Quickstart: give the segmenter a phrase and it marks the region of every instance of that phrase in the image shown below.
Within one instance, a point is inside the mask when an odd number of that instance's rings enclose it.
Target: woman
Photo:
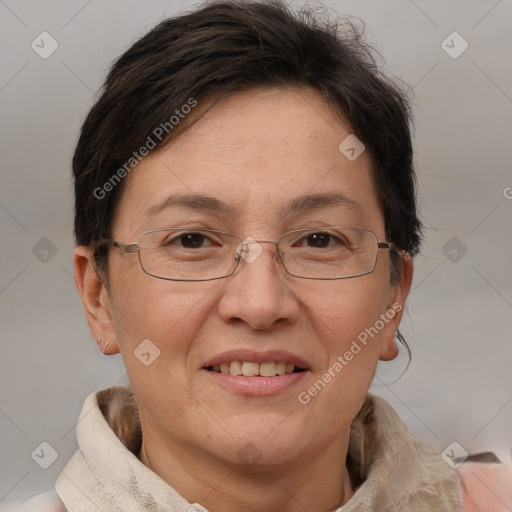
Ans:
[[[412,438],[394,410],[382,399],[368,393],[378,360],[391,360],[398,355],[399,325],[413,274],[412,257],[420,250],[421,226],[417,216],[408,105],[404,95],[378,71],[366,46],[349,25],[340,33],[311,19],[301,20],[278,3],[220,2],[163,22],[135,44],[113,65],[101,96],[86,118],[73,160],[76,200],[74,265],[76,283],[92,333],[104,355],[121,353],[132,388],[116,387],[94,393],[86,401],[76,430],[80,449],[58,477],[52,510],[87,511],[156,510],[228,512],[233,510],[260,511],[445,511],[474,510],[508,510],[512,502],[503,465],[493,481],[503,480],[498,492],[476,491],[479,464],[463,464],[462,476],[433,448]]]

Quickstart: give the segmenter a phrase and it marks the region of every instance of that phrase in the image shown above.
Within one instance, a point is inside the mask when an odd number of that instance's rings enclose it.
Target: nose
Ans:
[[[277,254],[275,242],[267,241],[256,242],[253,238],[244,240],[239,248],[239,252],[241,260],[234,274],[223,281],[223,294],[220,300],[218,312],[224,322],[229,323],[240,321],[247,323],[251,328],[261,330],[269,329],[278,323],[293,323],[298,319],[299,311],[299,304],[297,296],[293,293],[290,281],[281,265]]]

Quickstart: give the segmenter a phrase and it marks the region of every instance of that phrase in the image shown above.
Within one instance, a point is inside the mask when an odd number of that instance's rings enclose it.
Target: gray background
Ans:
[[[381,363],[372,391],[386,398],[397,410],[413,433],[442,450],[454,440],[470,453],[492,450],[509,462],[512,443],[512,286],[512,241],[510,226],[512,211],[511,135],[512,131],[511,1],[331,0],[324,3],[338,13],[360,17],[367,23],[367,36],[383,54],[389,71],[413,86],[417,124],[415,144],[423,220],[427,227],[424,253],[416,259],[415,276],[402,328],[413,351],[413,361],[407,372],[393,384],[404,368],[405,354],[393,362]],[[190,1],[28,1],[0,0],[0,35],[1,181],[0,198],[1,246],[0,309],[2,336],[0,415],[1,446],[0,501],[21,498],[52,487],[60,471],[76,448],[74,428],[85,396],[97,389],[126,381],[120,356],[103,357],[92,340],[73,281],[72,254],[73,204],[70,161],[78,130],[113,59],[164,17],[196,5]],[[30,46],[43,30],[50,33],[60,46],[51,56],[43,60]],[[48,469],[42,469],[30,455],[45,440],[58,452],[58,457]],[[456,30],[470,46],[457,58],[449,57],[441,43]],[[452,52],[461,51],[461,40],[447,39]]]

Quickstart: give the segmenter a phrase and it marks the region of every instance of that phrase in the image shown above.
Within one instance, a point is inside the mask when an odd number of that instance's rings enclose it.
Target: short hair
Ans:
[[[413,166],[410,125],[412,118],[407,94],[380,70],[374,51],[362,38],[362,30],[349,20],[321,20],[312,10],[295,13],[279,1],[248,1],[232,0],[209,3],[191,12],[164,20],[130,47],[112,66],[99,97],[84,122],[73,159],[75,191],[75,237],[78,245],[95,246],[101,239],[110,238],[115,210],[119,202],[127,174],[135,167],[139,157],[138,150],[152,140],[152,149],[157,149],[174,139],[200,117],[199,112],[204,111],[223,98],[251,88],[291,88],[312,87],[321,93],[335,113],[350,127],[369,152],[380,202],[384,212],[386,237],[395,247],[391,252],[391,284],[398,282],[402,269],[400,250],[416,255],[421,242],[421,224],[418,218],[416,202],[416,177]],[[108,252],[104,246],[96,245],[94,262],[108,277]],[[161,138],[154,136],[159,126]]]

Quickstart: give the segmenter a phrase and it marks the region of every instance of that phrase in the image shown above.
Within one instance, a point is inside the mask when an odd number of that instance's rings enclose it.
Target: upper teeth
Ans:
[[[292,364],[283,362],[266,362],[262,363],[250,362],[232,361],[230,362],[224,362],[212,367],[214,371],[233,375],[256,376],[260,376],[271,377],[276,375],[280,375],[292,373],[296,367]]]

